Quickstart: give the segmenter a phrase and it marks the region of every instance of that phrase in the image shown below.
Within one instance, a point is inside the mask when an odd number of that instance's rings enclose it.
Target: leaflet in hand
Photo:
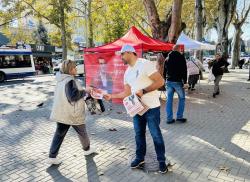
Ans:
[[[143,115],[149,108],[142,102],[140,100],[137,96],[136,94],[133,94],[129,96],[125,98],[124,97],[123,103],[126,110],[128,114],[132,117],[134,117],[136,114]]]
[[[102,99],[105,94],[107,94],[107,91],[106,90],[98,89],[93,89],[91,93],[91,96],[96,99]]]

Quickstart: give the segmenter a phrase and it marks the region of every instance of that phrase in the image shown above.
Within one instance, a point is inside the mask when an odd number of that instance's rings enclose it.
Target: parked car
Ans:
[[[76,62],[77,68],[77,74],[82,77],[84,74],[85,73],[84,68],[84,63],[83,65],[84,60],[83,59],[79,59],[77,60],[73,60]],[[53,71],[55,76],[56,72],[58,72],[60,70],[62,63],[61,62],[59,63],[58,64],[54,66]]]
[[[84,60],[82,59],[77,59],[79,60],[74,60],[76,61],[77,69],[77,74],[82,77],[83,76],[85,72],[84,67]]]

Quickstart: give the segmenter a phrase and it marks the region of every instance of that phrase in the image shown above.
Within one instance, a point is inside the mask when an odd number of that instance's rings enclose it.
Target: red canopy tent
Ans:
[[[123,90],[123,76],[127,66],[123,64],[120,55],[115,53],[121,50],[121,48],[124,44],[128,44],[133,46],[137,53],[138,57],[142,57],[144,52],[168,52],[173,49],[174,44],[172,44],[160,41],[144,35],[137,28],[133,26],[124,36],[117,40],[111,43],[105,45],[92,48],[88,48],[84,49],[84,62],[85,70],[86,86],[92,86],[106,90],[109,92],[115,92],[113,93],[119,92]]]
[[[141,52],[148,51],[170,51],[174,45],[175,44],[172,44],[160,41],[147,36],[146,36],[140,32],[137,28],[133,26],[124,36],[117,40],[113,42],[102,46],[91,48],[87,48],[83,51],[86,52],[96,52],[100,53],[105,52],[112,52],[119,51],[124,44],[128,44],[133,46],[136,50],[141,50]]]

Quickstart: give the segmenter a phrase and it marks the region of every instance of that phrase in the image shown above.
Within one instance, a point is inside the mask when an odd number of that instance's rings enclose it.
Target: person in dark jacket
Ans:
[[[175,91],[178,95],[179,101],[177,113],[177,118],[176,120],[181,122],[185,122],[188,120],[185,118],[183,118],[184,111],[185,105],[185,92],[184,88],[188,88],[187,79],[187,69],[185,57],[179,51],[178,53],[179,46],[175,45],[173,49],[169,54],[166,60],[165,66],[166,72],[166,84],[167,96],[168,96],[166,105],[167,119],[167,124],[171,124],[175,122],[175,119],[173,119],[173,99],[174,93]]]
[[[212,74],[213,73],[215,77],[214,84],[214,89],[213,96],[215,99],[216,95],[219,95],[220,93],[220,91],[219,84],[222,78],[224,71],[224,70],[229,64],[220,54],[216,54],[215,60],[210,63],[209,66],[212,70]]]
[[[244,57],[243,59],[241,59],[238,61],[239,69],[243,69],[242,68],[245,62],[245,61]]]

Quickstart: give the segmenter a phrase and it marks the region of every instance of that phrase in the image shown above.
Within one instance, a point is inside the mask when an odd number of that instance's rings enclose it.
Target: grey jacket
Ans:
[[[56,76],[57,83],[56,85],[53,104],[50,119],[57,122],[70,125],[79,125],[84,124],[85,118],[85,103],[83,97],[85,96],[85,92],[81,87],[80,83],[72,76],[71,75],[63,74],[58,73]]]

